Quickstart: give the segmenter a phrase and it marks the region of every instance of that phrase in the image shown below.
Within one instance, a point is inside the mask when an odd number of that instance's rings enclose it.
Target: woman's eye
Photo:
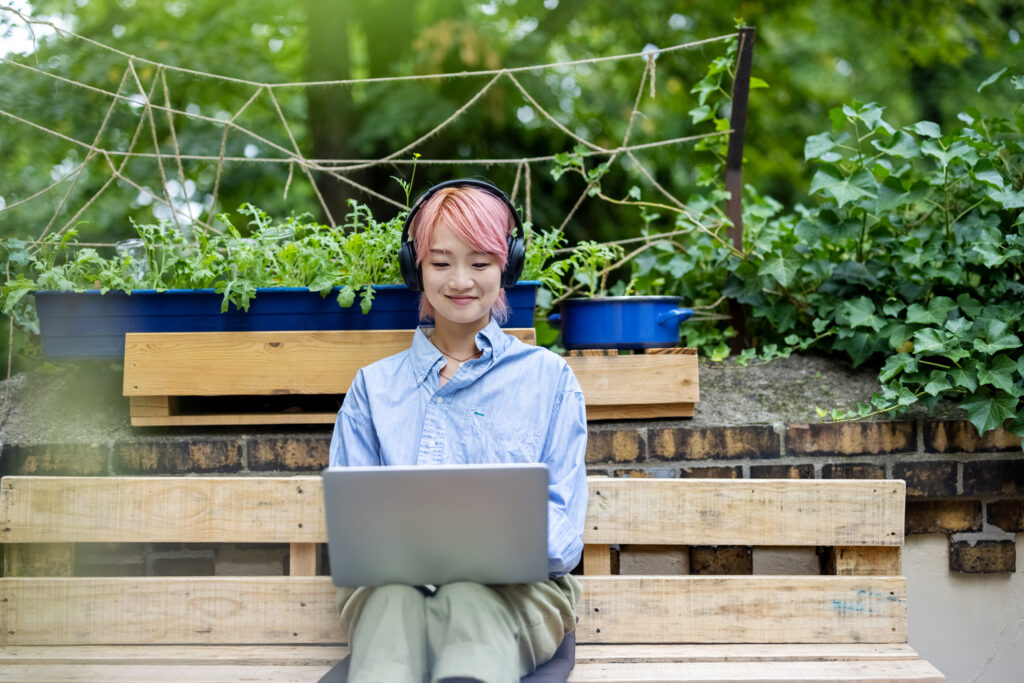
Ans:
[[[449,263],[443,262],[432,262],[431,265],[436,268],[440,268],[447,267]]]
[[[491,264],[487,262],[481,262],[477,263],[472,264],[475,268],[482,269],[487,267]]]

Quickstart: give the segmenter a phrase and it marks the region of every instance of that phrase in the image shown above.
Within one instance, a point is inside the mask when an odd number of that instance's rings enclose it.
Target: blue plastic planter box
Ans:
[[[38,291],[35,295],[44,352],[48,358],[122,358],[124,351],[124,334],[131,332],[218,332],[241,331],[411,329],[418,325],[419,294],[402,285],[375,285],[372,310],[364,315],[357,303],[348,309],[337,306],[336,293],[324,297],[305,288],[259,288],[246,313],[232,306],[224,313],[220,312],[222,296],[212,289],[192,290],[135,290],[131,293],[90,291],[79,293],[72,292]],[[523,281],[506,291],[512,314],[505,327],[532,327],[536,292],[539,282]]]

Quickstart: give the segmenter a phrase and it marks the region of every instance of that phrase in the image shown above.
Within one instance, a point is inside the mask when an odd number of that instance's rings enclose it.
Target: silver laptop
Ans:
[[[398,583],[409,585],[440,585],[457,581],[470,581],[486,584],[529,583],[547,579],[547,467],[541,464],[467,465],[328,468],[322,471],[330,567],[335,586],[371,586]]]

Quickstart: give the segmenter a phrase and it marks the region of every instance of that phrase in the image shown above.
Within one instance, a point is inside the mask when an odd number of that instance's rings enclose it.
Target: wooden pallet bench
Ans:
[[[363,331],[181,333],[135,333],[126,335],[123,392],[129,399],[133,426],[176,426],[334,423],[339,397],[347,391],[359,367],[409,348],[414,330],[369,330]],[[692,416],[699,397],[697,356],[694,349],[674,349],[680,353],[655,352],[635,355],[578,354],[567,358],[582,385],[590,420]],[[233,397],[267,397],[268,411],[224,409]],[[282,398],[318,397],[325,397],[318,407],[280,408]],[[505,330],[528,343],[535,343],[535,332],[531,327]],[[202,397],[211,397],[213,405],[203,403]]]
[[[328,576],[317,576],[319,548],[326,538],[320,477],[7,477],[0,480],[0,543],[4,544],[6,571],[0,585],[0,681],[315,681],[346,653],[333,602],[335,591]],[[579,606],[577,665],[571,681],[943,681],[942,675],[907,645],[906,582],[900,574],[900,549],[903,542],[905,485],[902,481],[812,480],[665,480],[592,477],[585,536],[583,598]],[[48,557],[69,556],[77,543],[150,543],[289,543],[291,552],[290,576],[90,577],[22,575]],[[613,554],[621,544],[688,546],[813,546],[830,555],[833,574],[807,576],[611,575]]]

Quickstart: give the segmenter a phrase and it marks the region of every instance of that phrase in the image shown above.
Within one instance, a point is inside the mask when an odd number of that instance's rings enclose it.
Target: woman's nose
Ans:
[[[459,289],[463,289],[470,288],[473,283],[470,270],[460,266],[456,266],[451,269],[449,283],[452,288]]]

